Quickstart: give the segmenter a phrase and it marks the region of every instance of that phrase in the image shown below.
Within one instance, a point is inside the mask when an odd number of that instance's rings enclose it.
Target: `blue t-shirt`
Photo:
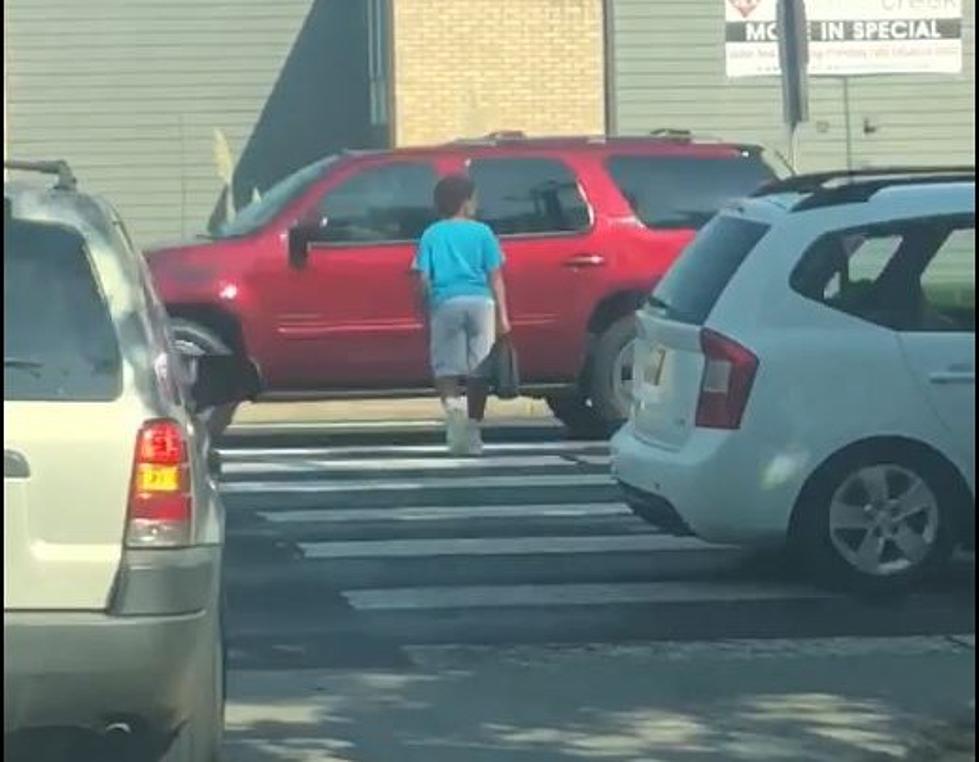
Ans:
[[[462,296],[492,296],[489,280],[489,275],[502,266],[504,259],[500,246],[494,233],[488,226],[480,222],[463,219],[447,219],[432,224],[424,232],[419,243],[413,268],[428,280],[434,307],[449,299]]]

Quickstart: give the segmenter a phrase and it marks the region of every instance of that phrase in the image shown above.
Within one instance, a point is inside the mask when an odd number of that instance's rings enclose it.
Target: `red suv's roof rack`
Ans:
[[[472,138],[459,138],[451,141],[446,145],[453,146],[467,145],[484,146],[494,146],[518,144],[538,145],[545,144],[581,144],[600,145],[656,141],[695,144],[715,144],[753,152],[760,152],[764,148],[758,145],[726,141],[722,139],[706,136],[698,136],[688,130],[664,128],[654,130],[646,134],[614,136],[604,135],[567,135],[527,136],[524,132],[516,130],[494,131],[484,136]]]

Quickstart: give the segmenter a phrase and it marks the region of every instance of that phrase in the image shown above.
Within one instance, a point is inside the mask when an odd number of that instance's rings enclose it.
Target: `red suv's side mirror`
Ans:
[[[297,268],[304,267],[308,259],[308,251],[310,243],[328,240],[327,228],[328,222],[326,217],[313,220],[301,220],[288,230],[288,252],[290,265]]]

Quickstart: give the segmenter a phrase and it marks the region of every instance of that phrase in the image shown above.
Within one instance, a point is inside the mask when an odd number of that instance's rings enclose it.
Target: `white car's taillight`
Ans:
[[[145,423],[138,434],[129,504],[126,540],[127,547],[183,547],[190,542],[193,509],[188,454],[183,428],[173,420],[156,420]]]
[[[758,358],[743,346],[724,336],[708,329],[703,329],[700,336],[701,346],[705,359],[705,364],[698,403],[696,421],[697,427],[734,430],[739,428],[746,408],[759,363]]]

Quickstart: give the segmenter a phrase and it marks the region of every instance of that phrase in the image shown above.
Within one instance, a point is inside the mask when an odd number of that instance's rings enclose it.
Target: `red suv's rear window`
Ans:
[[[641,222],[647,227],[665,229],[698,229],[704,226],[719,209],[732,200],[746,196],[776,176],[756,153],[744,151],[725,156],[661,156],[637,154],[617,154],[606,160],[609,173]]]

